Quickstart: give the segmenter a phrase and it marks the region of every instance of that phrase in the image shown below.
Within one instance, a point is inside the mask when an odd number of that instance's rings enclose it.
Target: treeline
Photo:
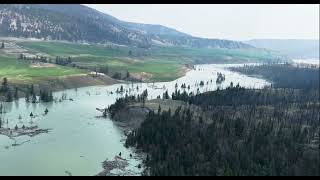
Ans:
[[[99,65],[95,67],[81,67],[77,65],[74,66],[82,69],[86,69],[91,71],[94,72],[93,76],[96,77],[98,77],[101,73],[106,75],[112,78],[117,80],[121,80],[133,82],[143,82],[142,78],[138,78],[132,75],[127,68],[118,69],[118,70],[111,68],[107,65]]]
[[[54,60],[49,57],[36,55],[37,56],[27,56],[21,53],[18,59],[22,60],[26,60],[34,62],[48,63],[55,64],[63,66],[67,66],[80,69],[88,70],[95,73],[90,73],[94,77],[98,77],[101,73],[109,76],[115,79],[119,80],[138,81],[142,81],[132,77],[128,70],[118,71],[114,71],[110,69],[108,65],[102,65],[91,67],[93,66],[82,66],[76,63],[74,63],[74,59],[69,56],[67,57],[56,56]],[[129,52],[133,53],[130,51],[129,51]]]
[[[35,55],[37,56],[27,56],[23,54],[20,54],[18,59],[25,60],[29,60],[36,61],[44,63],[56,63],[54,64],[65,66],[69,65],[76,66],[72,64],[72,59],[69,55],[69,57],[64,57],[56,56],[55,60],[50,59],[49,57],[41,56]]]
[[[229,102],[229,93],[220,94],[220,106],[215,103],[205,103],[208,108],[202,109],[202,113],[193,111],[187,107],[179,109],[174,113],[163,111],[151,112],[138,130],[129,135],[126,142],[126,146],[133,146],[146,152],[151,156],[146,159],[146,164],[151,175],[320,175],[319,166],[320,161],[319,154],[319,103],[291,103],[283,101],[282,105],[271,104],[267,105],[259,105],[260,101],[241,103],[236,102],[232,105],[227,105],[222,101]],[[211,92],[200,96],[194,97],[197,102],[202,102],[196,98],[205,98],[215,100]],[[252,90],[240,90],[237,95],[247,96]],[[272,91],[270,96],[275,95]],[[230,92],[230,89],[225,91]]]
[[[282,105],[292,103],[303,103],[308,102],[315,103],[319,102],[319,90],[317,89],[303,90],[299,89],[277,88],[278,89],[270,88],[266,88],[261,90],[253,89],[246,89],[238,85],[234,87],[229,86],[224,90],[219,90],[196,95],[194,95],[191,93],[187,94],[184,90],[181,94],[180,91],[175,91],[172,95],[172,100],[179,100],[187,102],[200,106],[205,109],[211,106],[227,106],[250,105],[262,105],[266,106],[271,105]]]
[[[47,102],[51,102],[54,100],[52,92],[46,89],[40,89],[38,94],[37,92],[36,92],[33,84],[32,84],[25,88],[19,88],[15,86],[13,88],[9,83],[9,82],[7,78],[3,78],[3,80],[0,87],[0,98],[2,95],[2,99],[6,102],[11,102],[15,100],[17,100],[24,95],[26,102],[30,103]]]
[[[0,101],[2,98],[6,103],[7,102],[12,102],[13,100],[17,100],[19,97],[18,92],[18,88],[16,87],[12,87],[10,86],[7,78],[3,78],[0,88]],[[2,97],[1,99],[1,95]]]
[[[52,92],[53,91],[43,90],[39,90],[39,97],[37,97],[37,93],[36,92],[33,84],[27,88],[27,89],[25,93],[25,100],[27,103],[31,103],[48,102],[52,102],[54,99]]]
[[[72,61],[71,57],[63,57],[57,56],[55,60],[55,62],[56,64],[64,66],[69,65],[73,62]]]
[[[315,84],[310,85],[314,80],[304,83],[306,77],[313,74],[313,70],[300,69],[296,71],[287,66],[279,66],[288,70],[284,73],[280,73],[276,76],[269,75],[274,78],[276,83],[284,82],[272,88],[256,89],[246,89],[232,83],[226,89],[194,95],[176,89],[170,98],[189,102],[189,105],[178,108],[175,112],[163,111],[159,108],[158,112],[151,111],[144,122],[127,137],[126,146],[133,146],[149,154],[145,160],[146,168],[145,175],[216,175],[220,176],[231,175],[243,176],[248,175],[268,176],[307,175],[320,175],[319,167],[320,163],[320,145],[319,141],[320,129],[320,115],[319,88]],[[297,74],[303,74],[304,78],[289,78],[289,82],[285,81],[280,75],[293,76]],[[166,91],[162,98],[169,99],[169,95]],[[193,106],[198,107],[196,111]]]
[[[134,95],[128,96],[126,93],[125,97],[120,98],[116,99],[116,102],[108,107],[108,110],[110,114],[111,118],[113,118],[117,112],[124,108],[128,105],[133,103],[137,103],[142,102],[144,107],[145,102],[147,99],[148,95],[148,91],[146,90],[144,90],[142,94],[136,96]]]
[[[114,79],[121,80],[134,81],[138,81],[138,79],[133,78],[128,70],[116,71],[115,71],[107,65],[101,65],[93,67],[81,67],[76,65],[73,67],[77,67],[82,69],[86,69],[91,71],[94,72],[93,77],[98,77],[101,73],[109,76],[113,78]]]
[[[18,59],[23,60],[28,60],[37,61],[45,63],[52,63],[51,59],[47,57],[43,56],[36,55],[34,56],[26,56],[26,55],[21,53],[18,58]]]
[[[245,65],[242,67],[231,67],[230,69],[244,74],[251,75],[260,75],[269,80],[273,82],[273,87],[280,88],[285,88],[306,89],[319,88],[319,68],[311,67],[305,67],[295,66],[288,64],[267,64],[263,65],[256,66],[250,65]]]

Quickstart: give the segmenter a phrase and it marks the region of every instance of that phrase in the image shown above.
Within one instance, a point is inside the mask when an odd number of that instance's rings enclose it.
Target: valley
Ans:
[[[260,5],[203,5],[160,5],[146,5],[42,4],[2,4],[0,11],[0,176],[285,176],[319,176],[320,151],[320,113],[318,39],[302,39],[297,32],[314,37],[306,23],[313,20],[308,12],[306,20],[297,18],[290,22],[296,13],[290,12],[290,5],[282,10],[271,7],[258,9]],[[289,39],[290,33],[301,39]],[[291,19],[284,20],[286,11]],[[299,29],[298,23],[306,29]],[[299,16],[304,14],[300,8]]]
[[[3,110],[1,116],[3,128],[13,128],[17,125],[20,129],[23,125],[27,127],[36,125],[42,129],[50,129],[49,133],[40,134],[34,137],[22,136],[11,139],[0,134],[0,159],[8,163],[0,163],[1,175],[8,175],[16,174],[25,175],[67,175],[65,171],[71,172],[74,175],[95,175],[103,171],[101,163],[107,158],[111,160],[121,152],[121,157],[126,159],[129,164],[124,171],[117,172],[120,174],[131,174],[136,175],[141,174],[142,169],[136,167],[142,163],[142,156],[132,148],[125,148],[123,144],[126,138],[124,130],[119,126],[109,117],[105,118],[101,117],[102,113],[96,110],[96,108],[105,108],[114,103],[118,98],[125,97],[127,91],[128,95],[134,95],[141,94],[144,90],[148,90],[148,99],[155,99],[166,91],[170,94],[174,92],[176,84],[180,86],[184,83],[191,86],[188,92],[199,93],[215,90],[217,87],[223,88],[228,87],[231,82],[238,83],[246,87],[250,87],[261,88],[269,84],[267,81],[238,74],[225,69],[226,67],[241,66],[241,64],[219,64],[215,65],[202,65],[196,66],[195,70],[188,71],[185,76],[170,82],[158,82],[153,85],[152,83],[123,83],[106,86],[94,86],[60,91],[53,93],[54,101],[46,103],[36,103],[26,102],[25,98],[21,98],[12,102],[2,102]],[[226,75],[226,80],[221,84],[211,83],[210,80],[215,80],[217,76],[216,72],[220,72]],[[17,164],[27,164],[33,162],[32,166],[16,169]],[[208,83],[201,87],[199,86],[200,80]],[[117,92],[123,86],[124,93]],[[42,166],[50,161],[51,166]],[[24,143],[20,146],[12,146],[12,144],[20,144]],[[47,114],[44,113],[45,109],[49,111]],[[34,116],[30,118],[31,111]],[[13,157],[16,161],[10,161]],[[129,157],[131,153],[134,157]]]
[[[44,84],[38,82],[43,82],[48,79],[66,79],[71,76],[82,77],[88,75],[91,71],[95,71],[101,69],[107,69],[106,75],[112,77],[116,74],[120,74],[120,79],[125,79],[126,73],[129,72],[132,80],[148,82],[159,81],[170,81],[178,78],[184,75],[194,64],[209,63],[242,63],[259,62],[278,61],[278,55],[264,50],[250,49],[233,49],[198,48],[176,47],[170,47],[154,46],[149,49],[114,45],[84,44],[56,41],[48,41],[17,39],[3,40],[5,42],[6,48],[0,50],[1,54],[1,59],[0,74],[5,75],[14,83],[27,83]],[[72,63],[66,66],[55,65],[50,67],[43,66],[36,69],[33,64],[39,65],[41,61],[34,58],[39,57],[43,57],[49,59],[54,64],[55,60],[58,56],[64,58],[71,57]],[[91,79],[92,85],[98,85],[104,82],[92,78],[85,78]],[[24,60],[18,58],[23,55],[30,59]],[[79,88],[88,84],[78,83]]]

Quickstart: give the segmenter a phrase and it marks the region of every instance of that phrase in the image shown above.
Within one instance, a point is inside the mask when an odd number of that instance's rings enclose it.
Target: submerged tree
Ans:
[[[18,88],[19,87],[15,87],[14,98],[16,100],[18,100],[19,99]]]
[[[129,78],[130,76],[130,74],[128,70],[127,70],[126,74],[126,78]]]
[[[53,95],[51,91],[44,90],[40,90],[40,101],[45,102],[52,102],[53,100]]]
[[[0,92],[7,92],[9,89],[8,79],[5,77],[4,76],[3,81],[1,84],[2,85],[0,89]]]
[[[37,103],[37,98],[35,94],[32,94],[31,104],[32,103]]]
[[[12,102],[13,100],[13,96],[11,90],[8,90],[6,96],[6,102]]]

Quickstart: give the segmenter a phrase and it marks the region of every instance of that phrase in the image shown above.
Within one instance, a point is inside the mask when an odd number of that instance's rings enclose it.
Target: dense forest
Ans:
[[[177,91],[173,94],[175,99],[185,101],[191,105],[199,107],[200,111],[195,111],[186,106],[178,108],[175,112],[167,111],[161,111],[161,106],[157,112],[150,111],[140,128],[133,131],[127,138],[126,145],[135,147],[148,153],[145,163],[147,167],[145,173],[151,175],[283,175],[320,175],[319,167],[320,163],[319,152],[320,148],[319,141],[319,117],[319,110],[320,106],[319,99],[319,88],[302,78],[290,78],[297,75],[308,74],[315,69],[304,69],[288,70],[289,66],[275,65],[259,67],[269,69],[263,72],[274,79],[275,86],[259,90],[255,89],[247,89],[231,84],[227,89],[195,95],[184,93]],[[281,84],[286,76],[290,82]],[[314,79],[314,76],[308,76],[307,79]],[[275,69],[282,71],[275,74]],[[280,74],[285,77],[278,77]]]
[[[277,88],[289,88],[304,89],[319,88],[319,67],[311,65],[310,67],[300,66],[296,66],[288,64],[267,64],[259,66],[249,65],[245,65],[242,67],[232,67],[228,69],[248,75],[259,75],[273,82],[273,86]]]

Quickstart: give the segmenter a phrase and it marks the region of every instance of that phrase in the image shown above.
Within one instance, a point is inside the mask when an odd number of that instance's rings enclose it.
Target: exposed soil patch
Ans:
[[[124,130],[125,134],[127,134],[131,131],[140,127],[141,124],[145,119],[147,115],[150,111],[154,111],[157,112],[160,104],[161,110],[162,111],[168,111],[170,107],[172,113],[173,112],[179,107],[189,107],[188,103],[180,101],[173,100],[167,99],[155,99],[153,100],[147,101],[143,107],[143,103],[136,103],[128,106],[116,113],[114,117],[113,116],[114,123],[120,127]],[[197,106],[191,105],[190,107],[195,114],[196,115],[197,115],[196,111],[200,113],[201,109]]]
[[[186,65],[182,66],[179,70],[179,74],[183,76],[184,75],[191,70],[192,70],[192,67],[189,65]]]
[[[114,123],[119,126],[123,128],[124,128],[125,132],[133,130],[139,127],[144,120],[149,111],[152,110],[147,107],[143,107],[139,105],[134,105],[125,108],[119,111],[113,118],[115,120]]]
[[[131,76],[135,78],[136,79],[143,80],[141,81],[146,82],[150,80],[153,76],[152,74],[144,72],[141,72],[137,73],[131,73]]]
[[[69,89],[78,87],[82,87],[100,85],[110,85],[118,83],[118,81],[110,77],[105,75],[101,75],[97,77],[93,77],[89,75],[77,75],[75,76],[69,76],[62,78],[59,79],[57,83],[57,85],[59,85],[65,89]]]

